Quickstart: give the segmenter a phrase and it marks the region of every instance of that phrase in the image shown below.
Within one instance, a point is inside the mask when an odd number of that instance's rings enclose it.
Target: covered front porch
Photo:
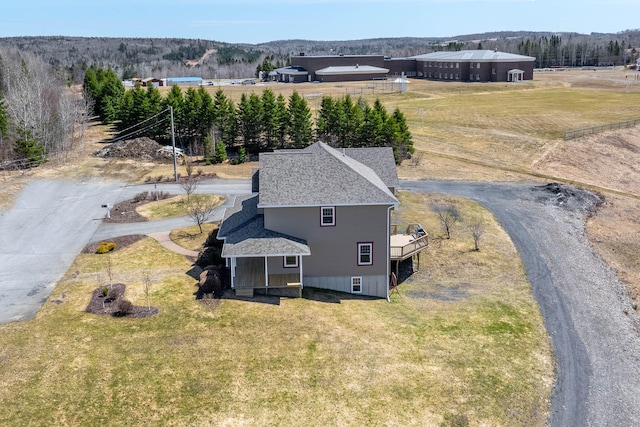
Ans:
[[[270,289],[291,289],[295,290],[298,297],[302,297],[303,280],[302,257],[296,257],[298,260],[298,266],[293,273],[269,272],[269,257],[239,257],[237,258],[231,258],[231,286],[235,291],[237,296],[243,296],[252,297],[255,290],[264,291],[267,295]]]

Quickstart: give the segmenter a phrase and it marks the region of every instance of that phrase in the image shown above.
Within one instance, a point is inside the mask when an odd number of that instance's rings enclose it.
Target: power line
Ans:
[[[170,109],[168,108],[146,119],[141,122],[135,124],[119,132],[120,135],[124,134],[123,133],[142,125],[170,111]],[[126,137],[140,133],[160,124],[166,121],[168,117],[164,117],[160,122],[157,122],[151,125],[147,126],[141,130],[133,132],[124,136],[121,136],[112,139],[112,143],[113,142],[120,140]]]

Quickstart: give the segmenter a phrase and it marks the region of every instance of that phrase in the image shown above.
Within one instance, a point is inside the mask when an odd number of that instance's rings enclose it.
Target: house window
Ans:
[[[492,74],[495,75],[496,73],[496,69],[494,68],[492,68]]]
[[[321,226],[335,226],[336,222],[335,221],[335,207],[321,207]]]
[[[351,277],[351,292],[354,293],[362,293],[362,277]]]
[[[299,266],[298,261],[298,257],[296,256],[285,256],[284,259],[284,267],[287,268],[296,268]]]
[[[456,68],[458,69],[460,65],[460,63],[456,63]]]
[[[358,243],[358,265],[373,265],[373,243]]]

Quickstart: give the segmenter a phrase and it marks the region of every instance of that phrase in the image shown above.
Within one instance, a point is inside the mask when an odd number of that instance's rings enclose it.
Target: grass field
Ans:
[[[401,296],[394,295],[391,302],[307,289],[302,299],[267,297],[246,301],[231,298],[208,304],[194,300],[195,281],[184,273],[192,267],[183,257],[167,251],[150,238],[111,253],[114,282],[127,284],[127,297],[136,305],[145,305],[142,283],[144,273],[152,272],[151,306],[159,308],[159,315],[143,319],[103,317],[83,312],[92,291],[98,286],[97,275],[105,270],[105,255],[81,254],[34,320],[0,326],[0,425],[21,425],[26,419],[33,425],[386,425],[458,425],[468,419],[469,425],[545,425],[554,367],[542,321],[514,247],[489,213],[472,203],[461,199],[438,200],[403,193],[403,206],[394,219],[402,223],[419,222],[437,231],[436,217],[423,207],[433,202],[453,203],[465,217],[481,215],[488,229],[480,252],[472,251],[473,244],[461,225],[451,238],[423,254],[420,271],[400,286]]]

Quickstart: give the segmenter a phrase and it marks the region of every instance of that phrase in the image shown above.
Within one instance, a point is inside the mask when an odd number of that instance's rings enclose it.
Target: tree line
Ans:
[[[536,68],[588,66],[607,66],[635,64],[639,52],[625,40],[610,40],[605,43],[595,43],[591,40],[584,38],[575,38],[570,36],[564,39],[558,35],[553,35],[549,37],[545,36],[523,39],[517,46],[518,53],[536,58],[535,64]]]
[[[52,156],[68,154],[82,137],[88,122],[90,108],[84,102],[65,86],[63,78],[59,77],[51,66],[32,55],[13,50],[0,51],[0,160],[7,162],[3,167],[14,165],[22,167],[36,166]]]
[[[162,97],[158,89],[152,85],[144,87],[138,85],[127,91],[112,70],[90,68],[84,78],[84,93],[93,103],[96,113],[104,123],[111,124],[119,131],[120,139],[145,136],[164,143],[171,137],[168,109],[173,111],[174,134],[178,143],[191,154],[202,155],[209,163],[224,160],[226,152],[238,153],[237,160],[242,162],[246,155],[279,149],[304,148],[318,139],[337,147],[393,147],[396,163],[410,157],[414,150],[412,139],[404,115],[397,109],[390,115],[378,99],[371,107],[362,98],[354,102],[349,95],[339,99],[323,97],[314,127],[311,110],[306,100],[295,91],[287,99],[281,94],[276,95],[269,87],[260,93],[242,94],[237,104],[228,98],[220,87],[212,97],[204,87],[182,89],[174,84],[166,97]]]

